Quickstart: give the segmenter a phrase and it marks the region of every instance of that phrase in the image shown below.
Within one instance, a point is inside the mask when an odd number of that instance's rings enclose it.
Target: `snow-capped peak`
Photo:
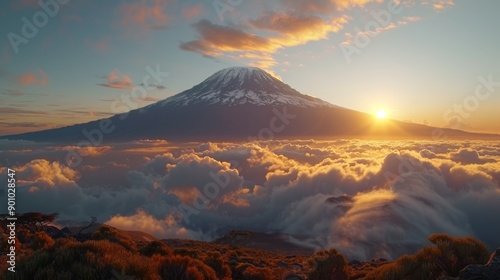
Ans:
[[[252,77],[260,79],[272,81],[273,77],[262,69],[254,67],[230,67],[221,70],[215,73],[204,81],[207,82],[213,82],[218,84],[222,86],[227,85],[235,80],[240,81],[238,82],[243,83],[245,79],[248,79]]]
[[[260,106],[265,106],[269,105],[274,106],[293,105],[303,107],[333,107],[334,105],[316,98],[302,94],[275,78],[265,71],[259,68],[253,67],[229,67],[215,73],[199,84],[190,89],[159,102],[160,106],[165,106],[214,105],[237,106],[241,105],[250,104]]]

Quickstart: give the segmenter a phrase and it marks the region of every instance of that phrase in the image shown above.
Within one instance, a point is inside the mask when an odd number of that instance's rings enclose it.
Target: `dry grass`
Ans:
[[[184,279],[188,280],[215,279],[265,280],[284,279],[292,275],[312,280],[317,279],[353,280],[360,279],[374,280],[437,279],[441,276],[456,276],[463,267],[469,264],[484,264],[489,256],[486,246],[481,242],[470,237],[459,238],[441,234],[432,235],[428,239],[435,245],[426,247],[416,254],[403,256],[392,262],[382,260],[362,263],[349,266],[347,260],[337,251],[333,249],[318,252],[310,256],[303,255],[289,256],[264,250],[246,248],[235,245],[226,245],[190,240],[173,240],[153,241],[148,243],[136,242],[126,233],[108,226],[103,226],[86,241],[81,241],[71,238],[61,238],[54,240],[44,232],[22,231],[23,244],[18,240],[18,255],[16,273],[7,273],[6,255],[0,256],[0,279],[93,279],[119,279],[120,275],[133,277],[137,279]],[[7,245],[3,239],[2,249]]]

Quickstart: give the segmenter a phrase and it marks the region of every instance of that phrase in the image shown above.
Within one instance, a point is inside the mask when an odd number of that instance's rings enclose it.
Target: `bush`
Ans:
[[[308,279],[313,280],[324,280],[328,279],[335,280],[344,280],[348,279],[347,268],[347,262],[343,256],[338,252],[334,249],[331,249],[327,251],[320,251],[314,254],[310,262],[313,267],[309,274]]]
[[[33,233],[32,239],[30,244],[30,248],[35,251],[38,250],[43,249],[47,249],[54,245],[54,240],[44,232],[38,232],[34,234]]]
[[[96,241],[92,240],[81,243],[70,239],[59,239],[53,246],[48,249],[35,252],[32,256],[27,257],[21,260],[16,267],[16,273],[10,273],[6,275],[4,279],[31,279],[35,280],[40,279],[90,279],[109,279],[118,275],[126,275],[138,277],[141,279],[159,279],[156,274],[156,268],[155,264],[145,257],[139,255],[135,255],[119,245],[105,240]]]
[[[377,268],[366,276],[367,280],[385,279],[389,280],[412,279],[438,279],[443,276],[458,277],[459,271],[469,264],[483,264],[487,262],[489,254],[485,244],[471,237],[453,237],[443,234],[434,234],[429,237],[429,240],[436,245],[425,247],[420,251],[414,255],[406,255],[401,257],[392,263]]]
[[[454,237],[444,234],[434,234],[429,237],[429,241],[435,244],[441,253],[438,258],[434,260],[437,267],[442,273],[443,275],[456,277],[463,268],[469,264],[485,264],[488,260],[490,255],[487,246],[482,242],[471,237]]]
[[[218,279],[214,270],[200,261],[192,259],[186,256],[171,256],[160,259],[158,271],[162,279],[169,280],[218,280]]]
[[[220,253],[215,251],[216,252],[208,252],[204,259],[204,263],[211,267],[216,273],[218,279],[231,279],[231,270],[229,266],[224,260],[221,254]]]
[[[264,268],[260,268],[250,265],[245,268],[242,274],[242,278],[245,280],[269,280],[274,279],[272,275],[272,270],[266,267]]]
[[[156,254],[164,256],[172,255],[173,254],[173,250],[161,241],[152,241],[140,250],[140,254],[150,257]]]
[[[107,240],[111,242],[119,244],[128,250],[133,252],[137,251],[137,247],[135,242],[131,236],[123,232],[109,226],[103,225],[97,231],[92,234],[91,239],[96,240]]]
[[[436,270],[432,260],[436,258],[439,254],[438,249],[431,247],[426,247],[417,254],[415,255],[405,255],[393,262],[382,266],[374,270],[366,276],[365,280],[373,280],[384,279],[388,280],[415,279],[423,279],[428,280],[433,279],[437,279]]]
[[[173,250],[175,255],[187,256],[193,258],[198,258],[199,253],[197,250],[182,248],[177,248]]]

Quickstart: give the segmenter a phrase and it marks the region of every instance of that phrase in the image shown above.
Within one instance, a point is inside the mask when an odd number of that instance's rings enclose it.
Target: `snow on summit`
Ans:
[[[199,84],[190,89],[159,102],[160,106],[218,105],[235,106],[249,104],[260,106],[275,106],[292,105],[302,107],[333,107],[334,105],[316,98],[306,95],[300,93],[286,84],[275,78],[265,71],[259,68],[251,67],[231,67],[218,71]]]

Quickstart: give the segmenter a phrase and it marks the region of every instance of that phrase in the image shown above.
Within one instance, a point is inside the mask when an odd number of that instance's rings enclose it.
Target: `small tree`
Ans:
[[[35,232],[43,230],[45,226],[55,221],[60,214],[56,212],[49,214],[45,214],[38,212],[28,212],[24,213],[16,214],[17,222],[16,224],[19,229],[24,229],[30,232]],[[7,223],[7,219],[8,215],[5,214],[0,216],[0,225],[4,228]]]

